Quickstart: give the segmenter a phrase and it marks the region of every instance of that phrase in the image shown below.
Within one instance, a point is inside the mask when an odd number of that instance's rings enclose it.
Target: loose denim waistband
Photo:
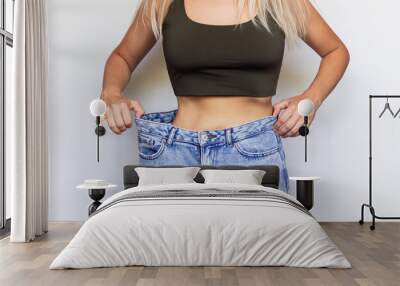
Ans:
[[[196,131],[175,127],[172,123],[178,110],[171,110],[171,111],[148,113],[145,114],[140,118],[135,119],[138,134],[145,133],[154,136],[160,136],[166,139],[170,145],[173,140],[202,145],[207,144],[216,144],[220,143],[231,144],[249,137],[254,136],[259,133],[271,130],[277,118],[276,116],[269,116],[234,127],[222,129],[201,131]]]

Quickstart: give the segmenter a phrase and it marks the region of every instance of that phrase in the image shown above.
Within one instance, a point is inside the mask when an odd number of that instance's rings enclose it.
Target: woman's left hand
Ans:
[[[273,126],[274,130],[283,138],[290,137],[294,137],[299,135],[299,131],[300,127],[304,124],[304,117],[298,113],[298,104],[302,99],[311,99],[304,95],[299,95],[277,103],[273,107],[273,115],[278,117],[278,119]],[[318,106],[314,100],[312,100],[314,104],[315,109],[309,116],[308,122],[308,126],[310,125],[313,119]]]

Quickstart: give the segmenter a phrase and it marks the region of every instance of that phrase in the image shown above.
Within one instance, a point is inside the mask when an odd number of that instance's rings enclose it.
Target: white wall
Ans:
[[[360,204],[368,199],[368,94],[373,93],[400,93],[399,73],[400,57],[400,40],[398,36],[400,2],[391,0],[376,1],[372,0],[321,0],[315,1],[321,13],[347,45],[351,54],[351,62],[345,77],[320,110],[312,128],[309,140],[309,163],[303,163],[303,140],[299,138],[285,140],[290,175],[316,175],[323,179],[316,184],[315,206],[312,212],[319,221],[355,221],[359,220]],[[86,192],[76,190],[75,185],[88,178],[103,178],[122,186],[122,166],[137,162],[136,135],[134,128],[119,137],[109,132],[101,140],[101,163],[96,163],[95,155],[94,119],[89,115],[88,108],[90,101],[99,95],[104,65],[106,58],[122,37],[131,20],[137,1],[77,0],[51,0],[49,4],[50,71],[49,117],[50,169],[50,185],[49,218],[54,221],[83,220],[87,217],[87,207],[90,202]],[[399,132],[396,128],[397,120],[383,119],[377,123],[376,144],[373,149],[378,158],[376,162],[375,199],[378,215],[398,215],[400,195],[396,178],[398,151]],[[157,44],[145,58],[133,75],[127,94],[140,101],[147,112],[173,109],[177,105],[166,71],[161,45]],[[304,45],[286,52],[276,101],[299,94],[309,85],[318,68],[319,58],[313,51]],[[385,102],[377,102],[375,113],[379,112]],[[292,182],[290,193],[294,193],[294,186]],[[393,106],[400,107],[400,102]]]

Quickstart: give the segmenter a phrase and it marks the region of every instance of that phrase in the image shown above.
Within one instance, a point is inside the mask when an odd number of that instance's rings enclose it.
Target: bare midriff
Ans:
[[[178,112],[172,124],[176,127],[195,131],[218,130],[237,126],[269,116],[273,115],[273,110],[271,96],[267,97],[225,96],[178,96]]]

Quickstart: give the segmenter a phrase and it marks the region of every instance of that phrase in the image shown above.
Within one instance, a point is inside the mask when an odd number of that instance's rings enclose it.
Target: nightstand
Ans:
[[[107,189],[117,187],[117,185],[107,183],[106,181],[102,180],[85,180],[83,184],[76,186],[77,189],[87,189],[89,197],[93,200],[93,202],[88,208],[88,215],[90,216],[101,204],[100,200],[104,197]]]
[[[318,177],[290,177],[290,180],[295,181],[296,181],[296,199],[304,205],[304,206],[307,210],[311,210],[313,208],[314,200],[314,181],[315,181],[321,178]]]

